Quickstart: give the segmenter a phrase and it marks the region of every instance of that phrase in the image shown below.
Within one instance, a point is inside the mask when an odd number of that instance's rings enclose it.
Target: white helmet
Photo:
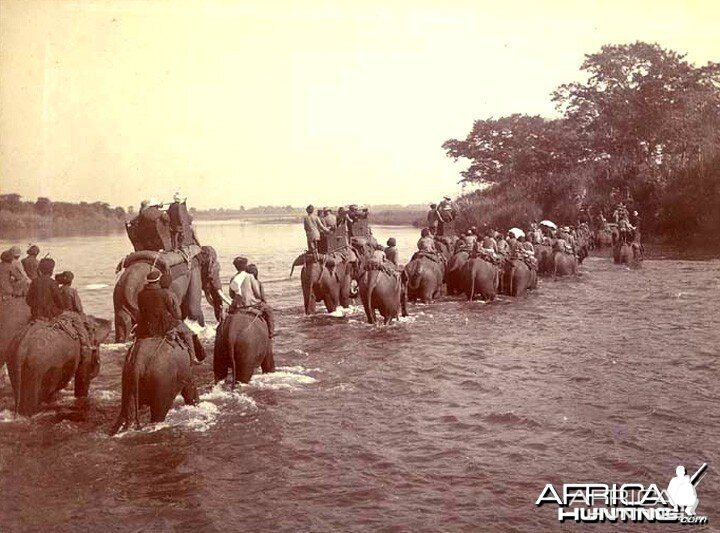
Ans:
[[[161,202],[154,198],[149,198],[151,199],[147,200],[148,204],[146,205],[151,206],[161,206],[162,204]]]

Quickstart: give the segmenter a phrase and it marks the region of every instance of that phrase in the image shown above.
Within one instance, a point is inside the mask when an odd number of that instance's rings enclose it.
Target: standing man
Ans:
[[[167,215],[169,220],[169,225],[173,250],[181,250],[185,236],[184,233],[188,217],[187,210],[184,199],[181,203],[181,198],[178,192],[175,192],[173,199],[173,203],[170,204],[167,211]]]
[[[314,208],[312,205],[308,205],[306,209],[307,215],[303,217],[303,223],[306,234],[308,250],[310,252],[317,256],[318,252],[318,246],[321,234],[319,232],[328,232],[329,230],[314,212]]]
[[[440,216],[436,204],[432,203],[428,212],[427,217],[427,226],[430,231],[433,235],[437,234],[438,229],[440,221]]]
[[[25,292],[26,291],[31,281],[27,275],[20,259],[21,255],[21,250],[18,246],[14,246],[10,248],[13,259],[12,264],[13,274],[19,281],[24,287]]]
[[[28,277],[31,281],[37,277],[38,273],[38,262],[37,257],[40,251],[38,246],[34,245],[31,245],[26,252],[27,256],[22,259],[22,265],[25,272]]]

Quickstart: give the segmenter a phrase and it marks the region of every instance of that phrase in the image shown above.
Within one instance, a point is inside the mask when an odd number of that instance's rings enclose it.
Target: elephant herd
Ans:
[[[557,277],[575,274],[588,249],[582,247],[578,255],[554,248],[551,244],[535,245],[535,260],[513,256],[502,259],[460,248],[455,252],[454,240],[439,247],[440,254],[418,253],[401,269],[374,260],[372,248],[357,247],[349,252],[321,255],[308,253],[299,256],[292,267],[302,265],[301,279],[305,314],[312,314],[319,299],[331,314],[360,296],[368,323],[375,323],[378,312],[386,324],[407,314],[407,301],[432,302],[447,295],[492,301],[499,293],[519,298],[537,287],[538,275]],[[99,358],[83,359],[80,341],[63,329],[46,322],[31,322],[29,308],[22,297],[0,303],[0,369],[6,362],[14,395],[16,412],[28,416],[37,412],[42,402],[48,402],[74,378],[75,397],[87,396],[90,382],[99,372]],[[214,347],[213,371],[216,382],[230,377],[233,387],[237,380],[246,384],[258,366],[266,373],[274,370],[272,343],[266,327],[257,312],[249,310],[223,316],[223,302],[229,302],[222,292],[216,251],[210,247],[203,247],[200,253],[185,264],[173,267],[171,289],[181,303],[182,314],[204,325],[200,299],[203,291],[219,321]],[[149,406],[152,422],[162,421],[179,393],[189,405],[198,402],[198,394],[192,379],[192,367],[186,348],[168,338],[138,339],[126,356],[122,377],[122,404],[113,432],[138,423],[140,406]],[[138,313],[137,297],[150,266],[147,261],[124,262],[113,293],[116,342],[127,342]],[[642,259],[642,246],[637,243],[614,242],[613,253],[616,262],[627,263]],[[111,332],[111,321],[88,316],[96,346],[105,341]]]
[[[551,244],[536,245],[536,261],[529,261],[519,257],[507,257],[501,260],[465,249],[453,252],[457,238],[445,238],[436,242],[439,253],[418,253],[402,268],[387,267],[374,262],[371,251],[356,248],[351,256],[305,254],[298,257],[292,265],[291,273],[296,266],[302,265],[301,280],[306,314],[314,314],[317,300],[323,301],[329,313],[335,313],[338,307],[347,307],[355,296],[359,295],[369,323],[376,323],[376,313],[380,313],[385,324],[407,314],[407,302],[419,300],[427,304],[446,295],[465,295],[469,301],[478,298],[491,302],[498,293],[519,297],[536,288],[538,273],[555,277],[575,274],[581,261],[587,254],[587,245],[581,246],[581,253],[575,254],[553,249]]]

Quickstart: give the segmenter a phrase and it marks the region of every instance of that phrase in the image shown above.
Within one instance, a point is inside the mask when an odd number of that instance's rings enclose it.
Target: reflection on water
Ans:
[[[218,249],[226,283],[232,273],[232,257],[242,253],[258,265],[282,332],[275,343],[278,374],[258,377],[233,393],[212,383],[210,364],[196,368],[202,403],[190,409],[179,401],[165,424],[111,438],[105,436],[118,412],[123,345],[104,346],[101,375],[93,382],[91,399],[78,405],[69,393],[31,421],[13,419],[10,385],[0,384],[0,468],[4,500],[1,523],[8,529],[112,530],[209,531],[243,528],[254,530],[490,530],[545,531],[558,528],[554,512],[533,505],[544,484],[580,481],[667,483],[680,463],[692,470],[706,461],[711,467],[698,489],[701,511],[715,521],[713,502],[720,501],[720,426],[718,372],[720,337],[720,261],[648,260],[637,271],[617,266],[605,255],[588,259],[579,278],[542,282],[537,293],[517,301],[505,297],[491,304],[458,300],[411,306],[409,319],[388,327],[366,325],[361,310],[349,317],[303,316],[299,274],[288,280],[290,263],[303,250],[304,234],[300,225],[241,225],[232,222],[199,225],[200,239]],[[75,282],[89,312],[110,318],[115,265],[130,248],[124,236],[58,238],[38,243],[64,268],[76,272]],[[376,227],[379,241],[396,236],[403,258],[410,256],[418,236],[413,228]],[[204,338],[212,346],[212,327]]]

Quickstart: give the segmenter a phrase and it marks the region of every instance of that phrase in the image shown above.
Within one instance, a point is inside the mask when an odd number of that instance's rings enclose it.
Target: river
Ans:
[[[299,225],[223,223],[199,223],[200,239],[218,249],[225,283],[231,278],[233,256],[244,254],[259,266],[269,300],[277,310],[276,374],[257,375],[235,394],[212,384],[211,363],[195,368],[202,401],[196,408],[176,404],[165,423],[113,437],[106,435],[118,413],[124,345],[103,345],[101,375],[92,383],[90,400],[76,403],[69,390],[33,419],[14,419],[8,378],[0,383],[0,531],[521,531],[576,530],[584,526],[558,522],[556,506],[534,504],[546,483],[657,483],[663,490],[681,464],[691,473],[706,461],[710,468],[698,486],[699,514],[711,518],[705,532],[720,527],[720,384],[720,260],[647,259],[639,270],[615,266],[605,253],[587,258],[577,279],[543,280],[536,292],[516,301],[506,296],[491,304],[453,300],[409,307],[411,316],[389,327],[366,325],[361,309],[343,318],[303,315],[299,273],[288,279],[290,263],[304,247],[304,233]],[[112,290],[117,262],[131,249],[125,235],[49,239],[39,242],[43,254],[50,252],[61,270],[71,269],[87,312],[112,319]],[[415,228],[375,227],[379,241],[396,236],[402,258],[407,259],[418,236]],[[679,525],[644,524],[647,531],[685,530]],[[205,344],[211,349],[213,330],[208,327]]]

